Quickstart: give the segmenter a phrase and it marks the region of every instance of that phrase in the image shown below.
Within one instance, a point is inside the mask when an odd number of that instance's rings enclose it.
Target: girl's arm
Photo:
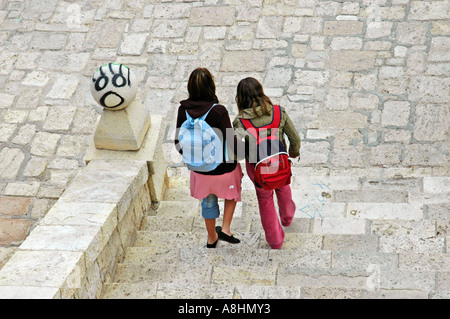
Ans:
[[[242,126],[238,118],[233,121],[233,125],[236,141],[236,146],[234,154],[235,154],[238,161],[243,159],[249,155],[249,141],[248,136],[245,132],[245,130]]]
[[[244,158],[243,151],[241,150],[245,149],[245,145],[236,135],[229,117],[227,113],[227,116],[223,118],[223,122],[224,126],[223,128],[225,131],[225,138],[227,142],[227,149],[229,157],[228,162],[236,162]]]
[[[287,136],[289,140],[289,148],[288,152],[290,157],[295,158],[299,156],[300,156],[301,139],[294,125],[286,112],[284,112],[286,119],[285,125],[283,129],[283,131]]]
[[[179,130],[182,124],[186,119],[186,117],[185,113],[182,109],[181,106],[178,110],[177,120],[176,125],[175,135],[174,140],[175,146],[178,152],[181,154],[183,153],[182,150],[179,145],[178,134],[179,136]]]

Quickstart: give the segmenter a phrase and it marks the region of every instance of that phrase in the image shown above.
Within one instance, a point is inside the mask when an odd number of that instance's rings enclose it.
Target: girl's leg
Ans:
[[[218,238],[215,228],[216,220],[219,216],[219,212],[218,199],[216,195],[211,194],[204,198],[201,203],[202,211],[202,215],[205,220],[205,223],[208,234],[208,244],[213,244]]]
[[[225,199],[224,208],[224,214],[223,219],[222,232],[230,236],[232,235],[230,229],[230,227],[233,216],[237,202],[233,200],[229,200]]]
[[[212,244],[217,241],[218,237],[218,235],[215,229],[216,221],[216,219],[205,219],[204,218],[206,227],[208,234],[208,244]]]
[[[276,190],[276,194],[278,202],[279,212],[282,225],[286,227],[290,225],[294,217],[296,206],[292,198],[292,194],[290,184]]]
[[[274,249],[278,249],[282,246],[284,239],[285,235],[284,231],[281,226],[278,218],[278,214],[275,208],[273,197],[273,191],[265,190],[261,188],[255,187],[257,195],[259,210],[262,224],[265,234],[266,240],[270,246]]]
[[[266,240],[270,246],[274,249],[278,249],[282,246],[284,239],[285,235],[284,231],[281,226],[278,218],[278,214],[275,208],[273,197],[273,191],[269,191],[255,186],[261,220],[262,225],[265,232]],[[254,174],[252,165],[246,160],[246,166],[247,174],[253,183],[254,180]]]

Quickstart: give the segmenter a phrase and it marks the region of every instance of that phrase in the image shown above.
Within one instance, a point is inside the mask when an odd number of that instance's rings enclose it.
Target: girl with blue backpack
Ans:
[[[178,151],[182,154],[184,163],[190,170],[190,189],[192,197],[202,200],[201,204],[202,212],[208,234],[207,248],[215,248],[219,239],[232,243],[239,243],[240,241],[232,235],[230,227],[237,202],[241,200],[241,180],[243,175],[240,164],[236,161],[227,159],[228,154],[236,154],[237,140],[234,134],[229,115],[227,109],[218,101],[213,75],[205,68],[197,68],[190,75],[188,82],[188,88],[189,98],[180,102],[177,118],[177,130],[175,138],[175,145]],[[218,198],[224,198],[224,211],[222,227],[216,225],[216,220],[220,214],[218,203]],[[233,147],[228,151],[229,146]]]

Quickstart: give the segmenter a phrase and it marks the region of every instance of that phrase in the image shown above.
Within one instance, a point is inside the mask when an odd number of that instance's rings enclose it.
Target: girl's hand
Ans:
[[[296,156],[295,156],[290,153],[289,152],[289,157],[295,159],[293,158],[297,158],[297,161],[300,161],[300,155]]]

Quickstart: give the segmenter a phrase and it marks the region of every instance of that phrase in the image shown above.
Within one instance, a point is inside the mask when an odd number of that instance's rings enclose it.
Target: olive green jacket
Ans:
[[[283,107],[281,107],[281,121],[279,129],[277,132],[278,137],[288,151],[290,157],[294,158],[300,156],[300,150],[301,142],[300,137],[294,125]],[[265,115],[259,116],[255,114],[252,109],[245,109],[243,113],[238,115],[233,122],[233,126],[236,134],[239,140],[243,140],[249,144],[249,148],[256,147],[256,139],[246,131],[240,120],[241,118],[250,120],[254,126],[259,127],[269,124],[272,120],[272,115],[273,109],[270,110],[270,115]],[[287,136],[289,143],[289,147],[287,147],[286,141],[283,135]],[[248,159],[248,154],[256,154],[249,150],[246,154],[246,158]],[[262,113],[259,106],[255,110],[260,114]]]

